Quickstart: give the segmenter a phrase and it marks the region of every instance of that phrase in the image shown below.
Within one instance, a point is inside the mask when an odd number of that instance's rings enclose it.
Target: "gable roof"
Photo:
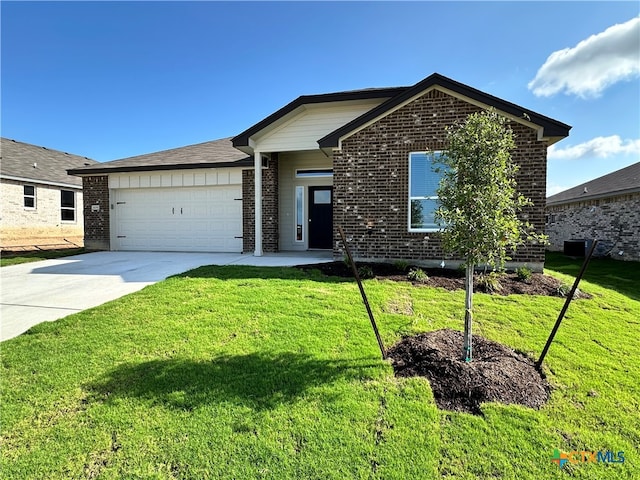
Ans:
[[[304,95],[299,97],[267,117],[231,139],[235,148],[248,147],[250,137],[272,124],[305,105],[324,103],[390,98],[394,97],[408,89],[410,87],[392,87],[388,88],[373,88],[358,90],[312,95]]]
[[[405,89],[390,99],[343,126],[330,133],[318,141],[320,148],[334,148],[338,147],[340,139],[370,122],[383,116],[404,103],[428,89],[435,86],[441,87],[454,93],[511,115],[516,118],[525,119],[543,129],[542,137],[559,139],[568,136],[571,126],[537,113],[530,110],[450,79],[439,74],[435,73],[411,87]]]
[[[547,198],[546,205],[550,206],[587,200],[589,200],[637,192],[640,192],[640,162],[639,162],[592,180],[554,195]]]
[[[219,168],[245,166],[253,166],[253,159],[237,149],[233,148],[230,137],[217,140],[152,153],[140,155],[98,164],[83,168],[69,170],[70,175],[90,175],[122,172],[206,168]]]
[[[386,100],[377,106],[318,140],[319,149],[337,148],[341,139],[369,123],[384,116],[423,92],[436,86],[487,107],[492,107],[521,121],[538,127],[541,131],[541,136],[549,139],[551,144],[568,135],[571,126],[463,84],[436,73],[410,87],[377,88],[316,95],[301,96],[243,132],[232,139],[233,146],[242,149],[249,146],[250,138],[271,125],[281,120],[303,105],[377,98]]]
[[[89,158],[26,143],[2,137],[0,141],[0,176],[5,179],[61,186],[82,187],[82,180],[66,173],[68,169],[92,165],[98,162]]]

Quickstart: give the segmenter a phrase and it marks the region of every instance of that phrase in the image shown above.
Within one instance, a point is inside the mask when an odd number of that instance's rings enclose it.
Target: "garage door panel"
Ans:
[[[220,186],[169,188],[119,189],[114,191],[116,202],[115,206],[113,244],[117,250],[197,251],[218,252],[242,252],[242,205],[240,184]]]

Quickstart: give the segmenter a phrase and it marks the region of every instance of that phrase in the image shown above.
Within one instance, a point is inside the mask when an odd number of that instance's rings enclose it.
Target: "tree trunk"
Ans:
[[[464,336],[464,357],[466,362],[470,362],[472,359],[472,311],[473,289],[474,264],[467,264],[466,268],[465,283],[465,313]]]

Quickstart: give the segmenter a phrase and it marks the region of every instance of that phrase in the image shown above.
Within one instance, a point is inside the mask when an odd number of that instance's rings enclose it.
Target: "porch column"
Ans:
[[[261,152],[257,151],[254,151],[254,174],[255,204],[254,208],[255,216],[255,245],[254,256],[263,256],[262,239],[262,159]]]

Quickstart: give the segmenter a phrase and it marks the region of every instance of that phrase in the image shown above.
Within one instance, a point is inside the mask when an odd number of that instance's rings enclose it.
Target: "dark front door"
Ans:
[[[332,244],[333,220],[332,215],[332,186],[317,186],[315,187],[309,187],[309,233],[309,248],[318,249],[332,249]]]

